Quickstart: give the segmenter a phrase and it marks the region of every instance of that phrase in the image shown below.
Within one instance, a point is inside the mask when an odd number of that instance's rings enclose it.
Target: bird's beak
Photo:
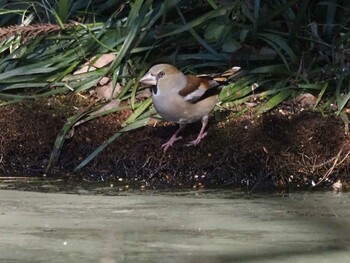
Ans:
[[[154,76],[149,72],[143,76],[140,80],[140,83],[148,85],[155,85],[153,86],[157,85],[157,80],[155,76]]]

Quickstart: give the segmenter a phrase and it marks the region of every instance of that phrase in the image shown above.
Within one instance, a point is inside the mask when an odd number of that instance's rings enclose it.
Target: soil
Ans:
[[[76,127],[73,136],[65,141],[57,165],[47,173],[45,171],[56,137],[69,117],[88,105],[91,101],[83,99],[77,95],[70,95],[27,101],[0,107],[0,177],[4,178],[20,176],[54,178],[63,178],[67,180],[102,181],[121,183],[128,187],[133,186],[156,189],[165,188],[185,188],[238,187],[250,190],[257,189],[326,188],[347,189],[350,182],[350,137],[344,134],[344,124],[340,119],[331,115],[323,116],[318,112],[295,110],[289,102],[276,110],[259,117],[248,111],[238,118],[235,111],[217,112],[211,117],[207,137],[197,147],[185,147],[186,142],[195,138],[200,128],[200,123],[189,126],[183,134],[183,139],[175,143],[174,147],[164,153],[161,147],[178,127],[165,123],[151,127],[146,127],[123,134],[85,167],[78,172],[73,172],[74,168],[94,150],[120,129],[120,125],[131,112],[126,110],[92,120]]]

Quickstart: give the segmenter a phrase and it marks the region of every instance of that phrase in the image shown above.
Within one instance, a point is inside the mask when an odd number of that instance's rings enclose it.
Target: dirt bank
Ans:
[[[191,125],[183,135],[183,140],[177,142],[174,147],[164,154],[160,147],[178,127],[170,125],[144,128],[124,134],[115,141],[84,169],[78,173],[72,173],[73,169],[97,147],[117,131],[123,119],[127,118],[128,112],[110,114],[79,126],[75,130],[74,136],[65,142],[58,165],[46,177],[78,178],[93,181],[105,180],[142,183],[147,187],[155,188],[166,187],[192,187],[196,188],[221,186],[253,188],[274,188],[287,189],[291,187],[311,187],[316,184],[328,188],[338,181],[341,187],[347,187],[350,181],[350,138],[344,135],[344,126],[340,119],[330,116],[323,117],[322,114],[306,111],[295,113],[278,110],[257,118],[248,113],[239,118],[234,118],[225,112],[211,118],[207,137],[199,146],[190,148],[184,146],[185,142],[195,137],[201,124]],[[0,107],[0,176],[43,176],[55,138],[66,121],[76,110],[89,104],[76,96],[70,96],[28,101],[17,104]]]

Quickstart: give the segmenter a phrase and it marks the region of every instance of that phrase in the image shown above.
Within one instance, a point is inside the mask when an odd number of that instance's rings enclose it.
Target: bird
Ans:
[[[215,80],[227,76],[232,75],[239,70],[239,66],[227,71],[223,74],[217,74],[212,76],[206,75],[195,76],[193,75],[186,75],[174,66],[169,64],[156,64],[150,68],[148,72],[138,81],[142,84],[152,86],[152,96],[153,104],[158,114],[165,120],[179,124],[179,127],[169,140],[161,146],[165,153],[174,143],[183,138],[178,134],[189,124],[201,120],[202,126],[195,140],[188,142],[185,146],[196,146],[206,137],[207,133],[205,130],[207,126],[210,114],[213,110],[217,103],[218,89],[214,88],[220,86],[220,81]]]

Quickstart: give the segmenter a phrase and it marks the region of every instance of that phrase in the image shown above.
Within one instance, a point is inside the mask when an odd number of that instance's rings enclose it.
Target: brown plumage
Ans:
[[[200,85],[203,85],[203,88],[207,90],[208,89],[210,88],[209,81],[207,78],[200,78],[193,75],[186,75],[187,83],[187,84],[184,88],[179,91],[179,95],[185,97],[191,93],[196,91]]]

